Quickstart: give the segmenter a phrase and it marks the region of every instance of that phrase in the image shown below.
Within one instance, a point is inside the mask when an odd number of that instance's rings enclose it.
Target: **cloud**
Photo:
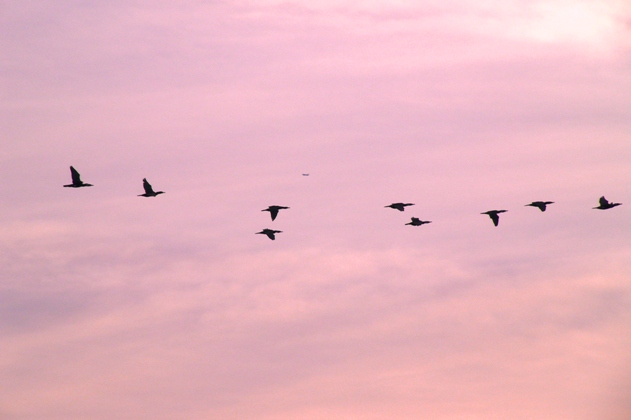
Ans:
[[[75,407],[65,415],[86,416],[105,410],[111,415],[124,416],[150,405],[166,411],[221,414],[238,403],[240,415],[285,415],[325,411],[363,414],[367,404],[384,415],[393,400],[413,414],[423,405],[437,413],[455,397],[463,413],[476,413],[503,398],[510,398],[513,409],[542,400],[538,392],[551,393],[564,409],[577,403],[572,396],[578,390],[563,375],[586,375],[596,382],[607,379],[607,366],[576,369],[582,359],[596,357],[605,349],[612,361],[624,359],[625,338],[612,334],[628,316],[628,295],[620,286],[621,273],[613,277],[610,272],[569,277],[561,270],[551,277],[528,270],[511,275],[500,272],[488,278],[488,269],[477,269],[428,254],[398,249],[385,252],[330,251],[312,249],[301,252],[271,251],[189,264],[161,265],[162,269],[143,273],[121,260],[129,275],[117,270],[94,273],[90,283],[83,282],[65,290],[65,296],[47,296],[48,305],[54,301],[66,311],[62,322],[42,328],[24,324],[19,334],[5,335],[5,375],[10,379],[3,405],[11,412],[37,412],[53,405]],[[474,383],[484,396],[478,409],[471,405],[469,389]],[[329,390],[335,383],[336,395],[359,399],[357,404],[343,405]],[[38,404],[20,405],[33,391],[42,397]],[[488,372],[507,377],[501,386]],[[430,393],[420,406],[416,392]],[[116,410],[105,401],[118,401]],[[100,289],[96,298],[84,298]],[[434,378],[430,389],[425,381]],[[38,304],[31,292],[31,304]],[[68,305],[73,300],[81,306]]]
[[[627,70],[624,21],[628,6],[621,3],[516,2],[317,2],[185,3],[178,5],[120,1],[96,6],[48,3],[5,6],[1,69],[3,136],[10,140],[1,155],[0,186],[3,197],[0,258],[1,413],[8,418],[351,418],[599,418],[605,404],[623,399],[628,381],[629,261],[627,204],[605,213],[592,210],[599,196],[627,203],[629,171]],[[93,189],[68,190],[69,165],[76,166]],[[153,200],[139,197],[143,176],[167,193]],[[509,209],[496,229],[482,212],[497,206]],[[273,222],[261,210],[272,203],[291,206]],[[536,198],[556,201],[545,214],[523,206]],[[398,199],[417,203],[403,214],[382,207]],[[275,242],[254,233],[266,226],[284,231]],[[412,215],[434,222],[419,229],[404,225]]]

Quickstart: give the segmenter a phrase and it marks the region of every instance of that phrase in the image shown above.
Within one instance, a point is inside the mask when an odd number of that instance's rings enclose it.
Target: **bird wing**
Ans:
[[[607,199],[603,196],[601,198],[600,196],[599,202],[600,206],[607,206],[609,203]]]
[[[145,177],[143,180],[143,187],[144,189],[146,194],[155,194],[151,186],[146,179]]]
[[[80,175],[73,166],[70,166],[70,168],[72,179],[73,184],[82,184],[82,182],[80,178]]]
[[[495,226],[498,226],[499,220],[499,215],[496,213],[489,213],[488,215],[492,220]]]
[[[275,232],[270,230],[264,233],[272,240],[275,240]]]
[[[269,211],[270,211],[272,221],[274,221],[278,214],[279,210],[279,209],[274,207],[270,207]]]

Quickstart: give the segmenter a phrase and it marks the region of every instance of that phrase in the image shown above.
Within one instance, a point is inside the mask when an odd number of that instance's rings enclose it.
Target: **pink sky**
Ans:
[[[627,1],[328,1],[172,2],[117,0],[102,3],[38,1],[0,2],[0,195],[0,419],[462,419],[623,420],[631,418],[631,11]],[[71,164],[93,188],[68,189]],[[140,199],[144,176],[165,195]],[[607,211],[592,210],[601,195],[624,205]],[[290,206],[273,223],[262,209],[273,204]],[[507,208],[497,228],[480,212]],[[545,213],[523,205],[534,200],[556,201]],[[254,233],[264,228],[283,230],[274,242]],[[402,213],[383,207],[396,201],[417,203]],[[434,223],[420,227],[405,226],[412,215]]]

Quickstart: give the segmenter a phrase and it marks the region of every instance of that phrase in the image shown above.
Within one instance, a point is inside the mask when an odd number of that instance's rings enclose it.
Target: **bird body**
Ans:
[[[482,214],[486,214],[492,219],[494,226],[498,226],[499,220],[499,213],[507,212],[507,210],[493,210],[489,211],[481,213]]]
[[[552,204],[555,202],[547,201],[535,201],[531,203],[524,206],[530,206],[539,208],[541,212],[547,211],[546,210],[546,206],[550,204]]]
[[[396,209],[400,211],[404,211],[406,206],[411,206],[415,204],[411,203],[407,203],[397,202],[383,207]]]
[[[266,228],[259,232],[256,232],[256,234],[263,234],[267,235],[269,239],[274,240],[275,240],[275,234],[278,233],[282,233],[282,231],[276,230],[274,230]]]
[[[269,211],[271,216],[272,221],[274,221],[278,214],[279,210],[284,209],[289,209],[289,207],[283,206],[273,205],[271,206],[270,206],[266,209],[260,210],[263,211]]]
[[[150,197],[154,197],[160,194],[161,194],[165,193],[162,191],[154,192],[154,191],[152,187],[148,182],[146,178],[143,178],[143,187],[145,191],[145,193],[137,196]]]
[[[422,226],[423,224],[427,224],[432,222],[430,221],[423,221],[418,218],[412,216],[411,221],[412,222],[406,223],[406,225],[417,226]]]
[[[90,187],[94,185],[86,183],[85,183],[81,180],[80,175],[73,166],[70,166],[71,175],[72,179],[72,184],[68,184],[63,186],[66,187],[75,188],[84,187]]]
[[[595,209],[599,209],[604,210],[612,208],[620,205],[623,203],[615,203],[609,202],[603,195],[599,200],[599,206],[592,208]]]

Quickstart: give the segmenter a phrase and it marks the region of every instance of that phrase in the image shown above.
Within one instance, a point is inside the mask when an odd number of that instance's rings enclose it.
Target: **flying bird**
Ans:
[[[309,176],[309,174],[307,173],[303,173],[302,176]]]
[[[412,216],[411,221],[412,222],[406,223],[406,225],[417,226],[422,226],[420,225],[431,223],[431,221],[423,221],[418,218]]]
[[[270,240],[275,240],[275,234],[278,233],[282,233],[282,231],[269,229],[266,228],[259,232],[256,232],[256,234],[264,234],[268,236]]]
[[[486,214],[492,219],[494,226],[498,226],[499,220],[499,213],[507,212],[507,210],[493,210],[489,211],[481,213],[482,214]]]
[[[599,200],[599,206],[592,208],[595,209],[599,209],[604,210],[612,208],[620,205],[623,203],[615,203],[609,202],[603,195]]]
[[[524,206],[530,206],[539,208],[541,212],[547,211],[546,210],[546,206],[550,204],[552,204],[555,202],[547,201],[535,201],[531,203]]]
[[[154,197],[160,194],[161,194],[165,193],[162,191],[154,192],[154,191],[152,187],[148,182],[146,178],[143,178],[143,187],[145,191],[145,193],[137,196],[150,197]]]
[[[289,207],[275,205],[271,205],[273,206],[270,206],[266,209],[260,210],[263,211],[269,211],[271,216],[272,221],[274,221],[278,214],[279,210],[284,209],[289,209]]]
[[[400,211],[404,211],[406,206],[411,206],[415,204],[411,203],[405,203],[397,202],[383,207],[396,209]]]
[[[77,188],[82,187],[90,187],[94,185],[86,183],[85,183],[80,179],[80,175],[73,166],[70,166],[71,175],[72,179],[72,184],[68,184],[63,186],[66,187]]]

